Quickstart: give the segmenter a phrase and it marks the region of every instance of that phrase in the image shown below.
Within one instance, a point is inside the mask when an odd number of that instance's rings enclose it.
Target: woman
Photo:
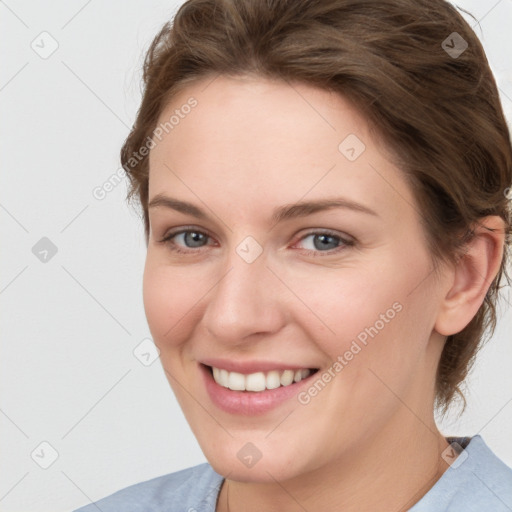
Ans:
[[[500,280],[505,277],[510,226],[507,193],[512,181],[512,147],[494,79],[478,39],[457,11],[444,0],[330,0],[318,1],[190,0],[180,8],[172,24],[166,24],[151,45],[144,66],[145,93],[133,128],[122,149],[121,160],[131,182],[129,198],[136,197],[143,209],[147,247],[143,294],[146,315],[166,376],[209,463],[128,487],[79,511],[296,511],[512,510],[512,471],[489,448],[481,437],[445,437],[435,425],[434,410],[445,412],[458,395],[487,329],[493,330]]]

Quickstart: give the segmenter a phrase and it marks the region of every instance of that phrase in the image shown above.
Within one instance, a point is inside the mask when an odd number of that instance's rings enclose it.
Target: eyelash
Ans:
[[[298,241],[299,242],[312,235],[325,235],[339,240],[343,244],[335,248],[326,251],[312,250],[302,250],[307,254],[316,257],[329,256],[337,253],[349,247],[355,246],[355,240],[343,237],[330,230],[318,230],[309,232],[303,235]],[[202,247],[185,250],[171,241],[177,235],[190,232],[202,234],[209,238],[211,238],[208,234],[200,230],[193,228],[190,228],[168,233],[163,239],[158,242],[168,246],[171,251],[181,254],[189,254],[197,253]]]

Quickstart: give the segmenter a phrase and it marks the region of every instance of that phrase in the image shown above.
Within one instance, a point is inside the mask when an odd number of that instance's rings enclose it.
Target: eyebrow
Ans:
[[[303,217],[321,211],[336,208],[341,208],[348,209],[378,217],[378,213],[366,206],[357,202],[341,197],[336,197],[317,200],[299,202],[278,207],[273,211],[271,218],[273,222],[277,223],[294,218]],[[183,201],[157,193],[149,203],[148,208],[163,207],[175,210],[195,217],[201,219],[209,218],[205,211],[189,202]]]

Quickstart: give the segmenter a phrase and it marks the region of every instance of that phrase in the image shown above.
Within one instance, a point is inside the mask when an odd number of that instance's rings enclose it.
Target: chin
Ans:
[[[298,450],[290,449],[288,453],[275,447],[259,450],[256,445],[249,442],[235,442],[226,444],[220,451],[212,448],[203,451],[209,463],[218,474],[235,481],[261,483],[275,483],[275,481],[283,481],[291,479],[305,472],[306,469],[297,458]]]

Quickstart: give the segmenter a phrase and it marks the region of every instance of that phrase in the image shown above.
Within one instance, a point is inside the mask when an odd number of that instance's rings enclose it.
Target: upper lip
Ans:
[[[288,369],[292,370],[307,369],[317,369],[311,366],[292,364],[283,362],[263,361],[252,360],[248,361],[242,361],[214,358],[198,361],[204,365],[226,370],[230,372],[235,372],[243,374],[248,374],[260,372],[266,372],[274,370],[284,370]]]

